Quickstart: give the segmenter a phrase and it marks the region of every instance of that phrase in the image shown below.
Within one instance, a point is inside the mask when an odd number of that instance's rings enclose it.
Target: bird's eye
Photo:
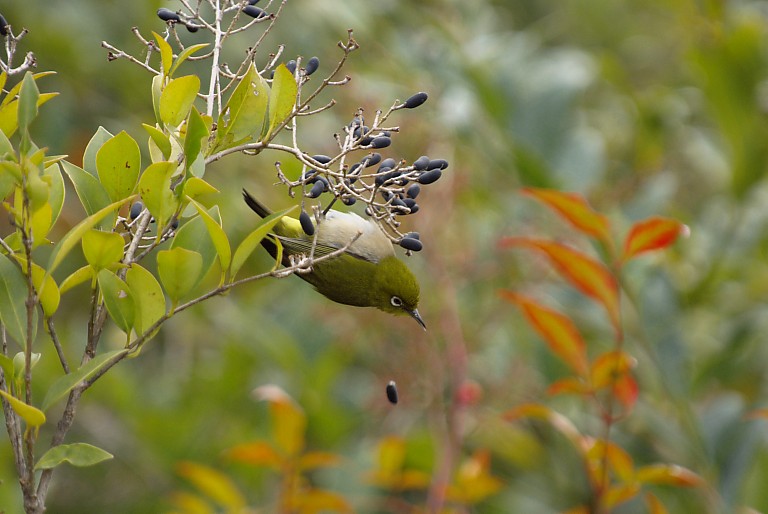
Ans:
[[[403,301],[397,296],[392,296],[390,302],[391,300],[391,304],[396,307],[402,307],[403,303]]]

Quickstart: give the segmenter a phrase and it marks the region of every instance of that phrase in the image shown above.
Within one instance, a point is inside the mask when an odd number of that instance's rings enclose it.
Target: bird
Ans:
[[[312,285],[320,293],[332,301],[350,306],[373,307],[390,314],[410,316],[426,331],[426,325],[418,311],[420,287],[415,275],[396,255],[391,240],[374,221],[365,219],[355,213],[332,210],[326,210],[316,228],[316,234],[309,236],[305,231],[300,220],[289,216],[284,216],[277,222],[272,231],[283,246],[282,265],[290,266],[292,256],[312,254],[318,258],[348,246],[340,255],[313,263],[311,271],[297,275]],[[248,207],[263,219],[272,212],[243,188],[243,198]],[[276,259],[278,254],[277,247],[272,239],[266,238],[260,244]]]

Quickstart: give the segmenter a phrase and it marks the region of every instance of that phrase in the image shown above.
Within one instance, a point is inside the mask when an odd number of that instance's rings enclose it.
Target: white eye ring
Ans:
[[[402,307],[403,303],[403,301],[397,296],[392,296],[390,302],[391,300],[391,304],[396,307]]]

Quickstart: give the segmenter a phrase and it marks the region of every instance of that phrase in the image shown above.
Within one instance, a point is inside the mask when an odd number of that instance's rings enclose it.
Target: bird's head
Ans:
[[[397,315],[408,315],[415,319],[425,331],[426,327],[417,309],[419,300],[420,288],[417,279],[406,265],[396,257],[389,256],[378,262],[373,294],[374,307],[386,312]]]

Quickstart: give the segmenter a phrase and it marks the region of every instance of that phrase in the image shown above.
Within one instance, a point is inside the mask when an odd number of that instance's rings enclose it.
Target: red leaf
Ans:
[[[658,217],[652,217],[638,222],[633,225],[625,240],[623,259],[625,261],[641,253],[653,250],[665,248],[670,245],[682,234],[688,234],[688,227],[676,220],[668,218]]]
[[[560,379],[554,382],[547,388],[548,395],[567,394],[587,394],[593,391],[592,390],[589,385],[584,382],[580,379],[575,377],[565,377],[567,378]]]
[[[557,311],[543,306],[529,298],[510,291],[500,291],[502,297],[520,307],[531,325],[546,341],[550,349],[579,375],[586,376],[588,366],[585,343],[574,323],[567,317]]]
[[[593,209],[582,195],[549,189],[525,188],[521,192],[535,198],[554,210],[579,230],[588,235],[596,237],[606,243],[610,243],[609,223],[606,217]]]
[[[501,243],[502,247],[521,246],[539,250],[545,253],[550,259],[564,278],[586,295],[595,299],[604,306],[616,331],[620,333],[619,294],[617,279],[605,265],[581,252],[563,244],[550,241],[516,237],[502,239]]]
[[[651,493],[646,493],[645,498],[647,506],[648,506],[649,514],[669,514],[669,512],[660,500],[656,496]]]
[[[602,354],[592,363],[591,374],[591,383],[594,389],[610,388],[612,394],[622,405],[626,411],[630,411],[638,399],[639,387],[631,372],[636,363],[635,359],[625,352],[615,351]]]

